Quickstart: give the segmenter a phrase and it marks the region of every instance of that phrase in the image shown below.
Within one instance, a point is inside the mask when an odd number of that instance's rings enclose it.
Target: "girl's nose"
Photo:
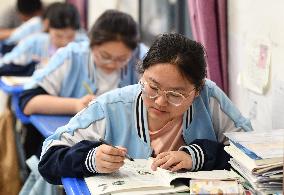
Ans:
[[[159,94],[159,96],[155,98],[155,103],[160,106],[167,106],[168,102],[165,94]]]

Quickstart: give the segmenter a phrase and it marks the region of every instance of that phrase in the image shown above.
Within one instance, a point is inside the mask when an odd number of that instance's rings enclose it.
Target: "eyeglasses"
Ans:
[[[189,97],[191,96],[191,95],[195,90],[195,88],[194,88],[188,93],[187,97],[186,97],[180,93],[173,91],[168,91],[162,90],[158,87],[153,84],[149,83],[146,81],[144,81],[140,80],[139,83],[141,87],[142,91],[143,95],[144,94],[151,99],[154,99],[162,95],[166,98],[169,103],[175,106],[180,106],[183,102],[185,100]]]
[[[115,63],[122,66],[127,64],[129,61],[131,57],[128,57],[127,59],[120,57],[111,57],[113,56],[106,57],[102,55],[100,51],[98,51],[94,53],[95,58],[97,58],[101,64],[108,64]]]

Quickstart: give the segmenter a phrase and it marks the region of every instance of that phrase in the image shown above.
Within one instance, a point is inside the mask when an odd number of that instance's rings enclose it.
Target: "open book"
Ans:
[[[229,171],[223,170],[206,171],[192,172],[172,172],[159,168],[155,171],[152,171],[151,167],[152,161],[151,159],[136,159],[133,161],[125,160],[125,163],[123,167],[121,167],[119,171],[111,174],[99,174],[95,176],[91,177],[85,178],[85,181],[92,195],[103,194],[128,194],[126,193],[135,194],[157,194],[174,192],[189,191],[189,181],[186,182],[187,185],[181,183],[176,179],[180,178],[195,179],[201,179],[224,180],[232,180],[236,179],[236,175]]]

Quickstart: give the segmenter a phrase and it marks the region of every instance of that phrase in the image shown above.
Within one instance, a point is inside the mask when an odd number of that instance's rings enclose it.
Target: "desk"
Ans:
[[[25,115],[22,111],[19,106],[19,94],[24,90],[22,85],[18,85],[12,86],[13,85],[8,85],[2,81],[1,77],[0,79],[0,89],[1,89],[6,93],[12,96],[12,98],[11,107],[15,114],[18,119],[24,124],[26,124],[30,122],[29,119],[29,117]]]
[[[11,86],[4,83],[0,77],[0,87],[2,90],[10,95],[15,95],[21,93],[23,90],[23,86],[21,85]]]
[[[82,194],[86,195],[90,195],[90,193],[86,184],[84,180],[85,179],[71,178],[62,178],[61,180],[63,184],[65,191],[67,195],[80,195]]]
[[[63,126],[68,123],[71,117],[72,116],[62,115],[31,115],[30,117],[30,121],[40,132],[44,137],[47,137],[53,134],[58,127]]]

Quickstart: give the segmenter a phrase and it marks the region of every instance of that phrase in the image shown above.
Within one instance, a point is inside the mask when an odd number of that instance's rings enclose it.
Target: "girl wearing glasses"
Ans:
[[[25,114],[29,115],[34,113],[49,114],[75,114],[87,106],[93,98],[113,89],[136,83],[138,82],[136,70],[136,64],[145,54],[147,49],[143,44],[139,44],[139,35],[137,25],[130,15],[114,10],[106,10],[98,19],[95,23],[90,32],[90,41],[83,41],[79,43],[71,43],[54,54],[47,66],[43,71],[37,74],[33,75],[33,81],[24,86],[25,90],[20,99],[20,105]],[[43,102],[49,102],[49,104],[43,104]]]
[[[220,169],[229,168],[228,162],[229,156],[224,152],[223,148],[227,141],[224,136],[223,132],[242,131],[248,131],[252,129],[249,121],[241,115],[228,98],[212,81],[205,79],[206,73],[205,52],[202,45],[179,34],[163,34],[156,39],[140,66],[141,78],[139,84],[129,86],[106,93],[90,103],[88,107],[73,117],[67,125],[59,128],[56,133],[45,140],[39,165],[39,171],[48,181],[54,184],[61,184],[60,177],[82,177],[89,176],[99,173],[109,173],[117,171],[123,165],[126,153],[133,158],[144,158],[155,157],[152,166],[153,171],[158,167],[174,171],[185,169],[189,171]],[[121,147],[117,148],[102,143],[100,137],[113,145]]]

